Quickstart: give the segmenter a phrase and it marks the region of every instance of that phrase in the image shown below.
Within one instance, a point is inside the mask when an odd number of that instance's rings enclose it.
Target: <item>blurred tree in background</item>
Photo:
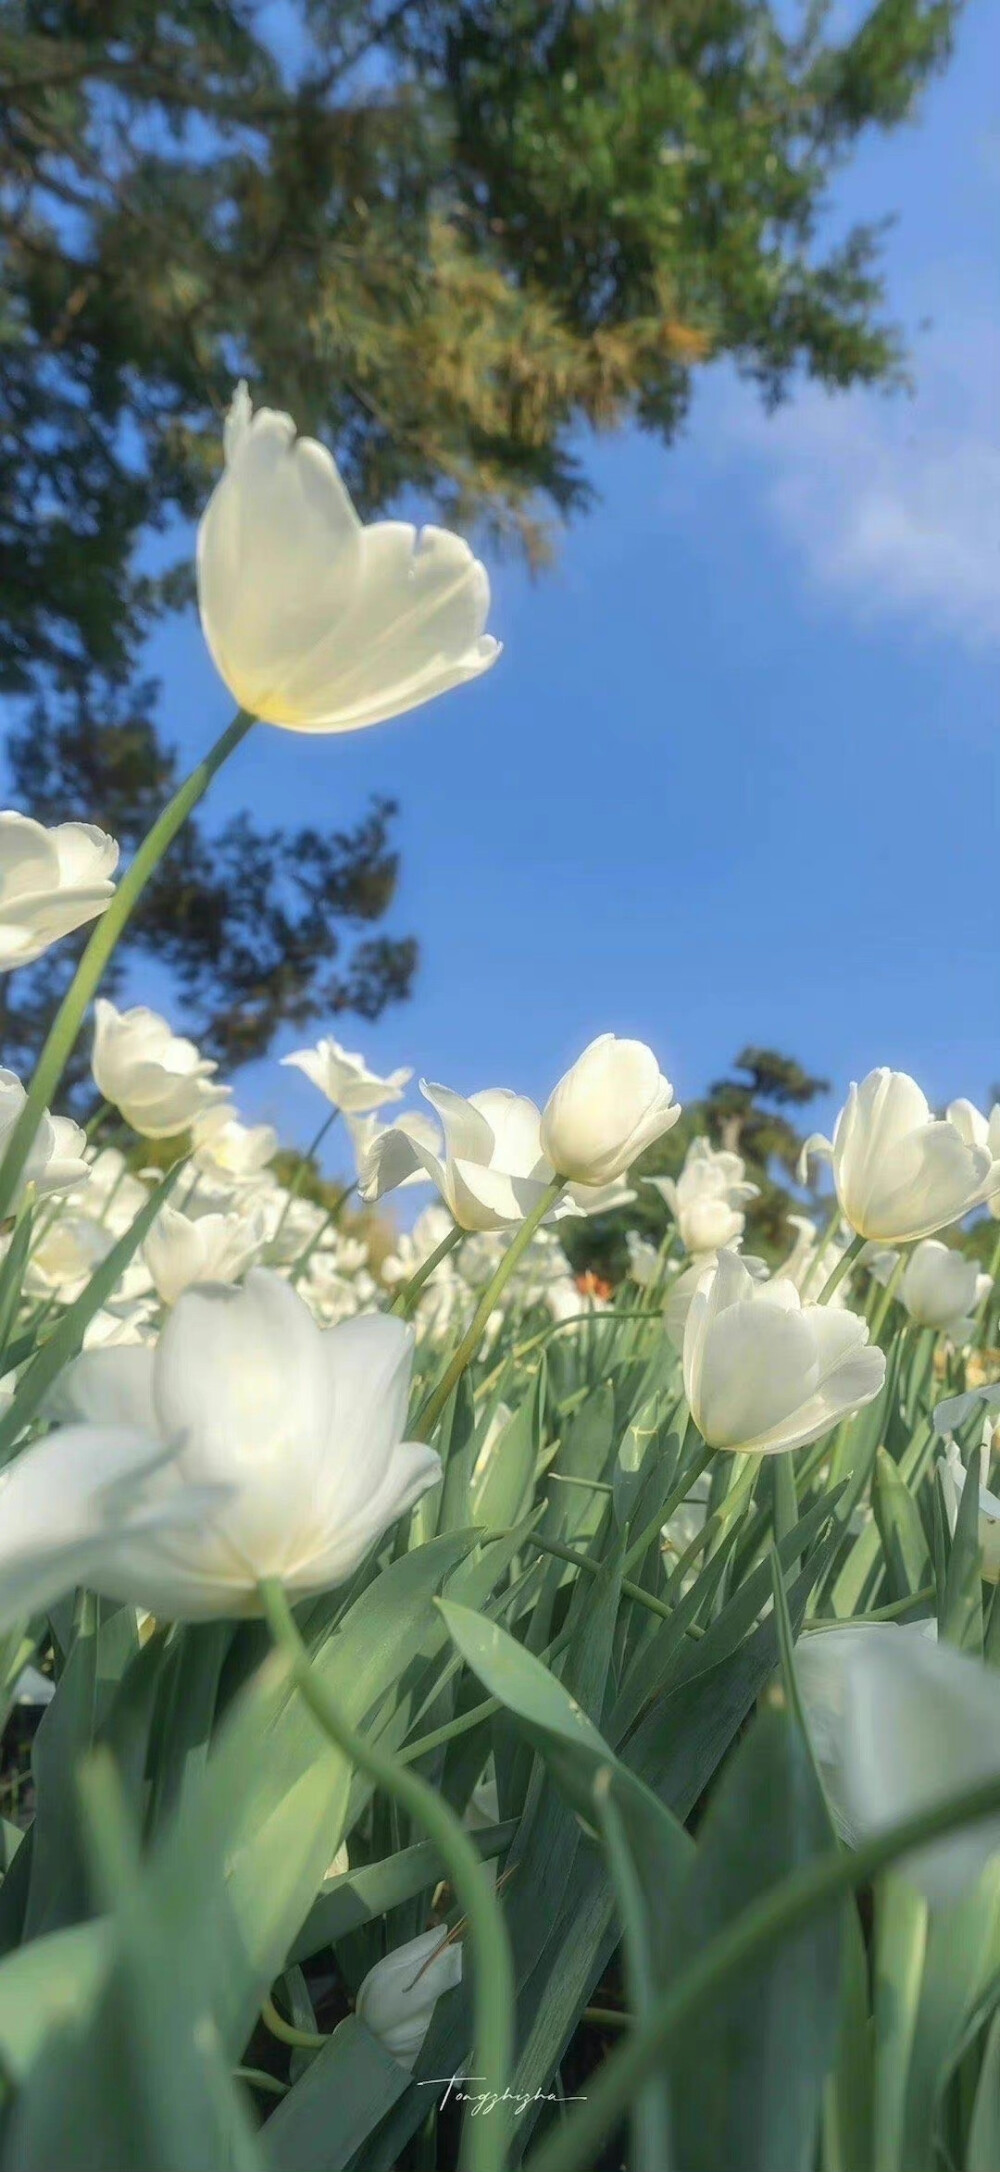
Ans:
[[[898,378],[901,352],[884,314],[875,225],[829,244],[820,237],[830,181],[865,129],[897,125],[948,52],[958,0],[872,0],[846,35],[823,0],[800,7],[742,0],[291,0],[281,9],[232,0],[0,0],[0,687],[18,723],[6,750],[15,802],[49,821],[72,811],[107,823],[130,847],[171,782],[174,760],[157,735],[156,688],[139,678],[143,639],[158,614],[188,600],[191,554],[177,527],[197,514],[218,471],[220,422],[236,375],[329,440],[366,515],[415,492],[445,520],[517,542],[537,564],[550,548],[549,522],[588,506],[584,432],[632,420],[668,444],[683,421],[696,368],[728,355],[772,403],[804,372],[833,387]],[[370,1016],[407,989],[417,955],[412,941],[364,937],[346,958],[337,923],[364,930],[388,909],[396,877],[389,802],[378,803],[348,837],[260,830],[245,816],[218,834],[191,827],[132,937],[174,968],[194,1026],[231,1062],[264,1050],[279,1022],[355,1008]],[[26,1057],[68,959],[18,981],[7,1043]],[[159,530],[156,563],[136,547]]]

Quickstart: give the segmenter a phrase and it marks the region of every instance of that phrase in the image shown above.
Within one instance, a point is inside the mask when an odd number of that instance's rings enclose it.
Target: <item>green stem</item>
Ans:
[[[437,1385],[426,1400],[417,1418],[412,1437],[418,1440],[428,1441],[450,1396],[475,1354],[495,1304],[536,1231],[563,1189],[564,1180],[557,1176],[551,1180],[536,1205],[517,1229],[493,1276],[484,1291],[469,1327]]]
[[[499,1904],[476,1848],[443,1798],[419,1777],[349,1726],[311,1664],[281,1583],[269,1579],[260,1586],[263,1609],[274,1640],[290,1661],[293,1679],[311,1713],[330,1741],[413,1819],[437,1847],[468,1923],[474,1952],[474,2068],[481,2086],[497,2093],[498,2102],[490,2117],[470,2120],[466,2126],[467,2172],[502,2172],[506,2159],[510,2112],[504,2096],[508,2084],[513,2046],[514,1979],[511,1952]]]
[[[467,1232],[456,1223],[427,1258],[415,1271],[398,1292],[389,1310],[391,1315],[407,1318],[411,1316],[423,1287],[444,1259],[450,1255],[464,1239]]]
[[[218,770],[250,730],[253,720],[241,710],[166,806],[140,846],[103,916],[98,920],[44,1044],[25,1103],[11,1135],[0,1168],[0,1221],[8,1213],[43,1113],[51,1105],[89,1005],[134,908],[187,817],[201,799]]]
[[[870,1340],[872,1344],[877,1343],[890,1306],[897,1293],[909,1254],[905,1250],[901,1250],[872,1319],[870,1331]]]
[[[568,1563],[593,1578],[601,1575],[601,1565],[578,1553],[568,1546],[532,1533],[526,1536],[525,1544]],[[622,1579],[621,1595],[641,1604],[660,1617],[668,1620],[672,1617],[673,1609],[642,1586],[628,1579]],[[494,1538],[500,1534],[490,1533]]]
[[[271,1242],[272,1248],[277,1245],[292,1205],[299,1196],[307,1171],[313,1162],[320,1146],[341,1111],[335,1106],[329,1112],[300,1159],[292,1181],[286,1188],[286,1198]]]
[[[303,2030],[285,2021],[271,1999],[264,1999],[261,2010],[261,2018],[271,2034],[279,2041],[292,2048],[315,2050],[322,2049],[330,2039],[327,2034]]]
[[[977,1342],[981,1337],[985,1340],[985,1333],[988,1326],[990,1307],[1000,1274],[1000,1231],[997,1238],[992,1257],[987,1271],[990,1279],[990,1286],[986,1291],[977,1310]]]
[[[289,2085],[261,2069],[239,2066],[233,2070],[234,2078],[242,2081],[251,2087],[277,2097],[283,2097],[289,2094]]]
[[[753,1965],[767,1948],[786,1938],[820,1909],[868,1883],[899,1858],[949,1833],[996,1814],[1000,1807],[1000,1777],[994,1777],[944,1803],[918,1813],[875,1836],[855,1851],[825,1855],[790,1876],[741,1913],[709,1944],[677,1981],[658,1997],[646,2020],[604,2064],[586,2102],[528,2161],[525,2172],[576,2172],[593,2163],[605,2139],[630,2106],[645,2078],[661,2065],[672,2036],[700,2013],[707,2013],[731,1979]]]
[[[856,1261],[866,1241],[862,1235],[856,1233],[834,1267],[823,1286],[816,1301],[821,1304],[828,1302],[844,1278]]]
[[[289,1269],[287,1279],[294,1286],[306,1269],[330,1227],[336,1224],[346,1201],[356,1187],[354,1182],[343,1187],[302,1251],[296,1258]]]
[[[805,1622],[803,1627],[806,1634],[816,1631],[855,1626],[860,1622],[868,1623],[891,1622],[905,1615],[918,1605],[933,1602],[936,1596],[936,1586],[928,1585],[900,1599],[879,1607],[847,1616],[813,1617]]]

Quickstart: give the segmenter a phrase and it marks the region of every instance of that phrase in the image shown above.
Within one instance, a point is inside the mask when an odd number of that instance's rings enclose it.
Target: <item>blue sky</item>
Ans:
[[[351,738],[310,740],[258,727],[215,796],[220,814],[246,804],[276,820],[351,823],[372,791],[398,796],[404,873],[392,925],[419,936],[424,956],[413,1000],[372,1025],[343,1020],[338,1036],[387,1068],[401,1062],[464,1091],[506,1083],[541,1098],[591,1035],[608,1029],[650,1040],[683,1100],[722,1072],[745,1041],[776,1045],[834,1081],[833,1108],[850,1082],[880,1061],[913,1071],[935,1101],[961,1093],[981,1102],[1000,1071],[997,649],[1000,644],[1000,324],[996,239],[1000,189],[1000,14],[993,0],[971,0],[950,73],[929,87],[917,125],[864,147],[836,190],[832,225],[895,211],[886,246],[891,304],[910,332],[916,397],[825,396],[809,385],[773,419],[725,367],[702,373],[684,439],[670,450],[630,432],[592,446],[589,462],[602,502],[564,537],[555,570],[536,583],[509,562],[494,569],[494,626],[506,650],[489,677],[416,714]],[[229,706],[192,621],[160,632],[151,659],[164,678],[164,727],[193,757],[224,724]],[[303,1144],[320,1114],[308,1082],[270,1060],[241,1075],[240,1103]]]

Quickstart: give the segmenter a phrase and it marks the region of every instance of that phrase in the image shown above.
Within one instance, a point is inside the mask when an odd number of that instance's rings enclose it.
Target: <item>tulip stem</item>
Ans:
[[[557,1175],[550,1182],[532,1210],[516,1230],[508,1248],[484,1291],[469,1327],[440,1380],[421,1408],[414,1428],[413,1439],[428,1441],[452,1392],[476,1353],[492,1310],[539,1226],[561,1193],[565,1180]]]
[[[326,1117],[303,1154],[301,1155],[291,1183],[286,1188],[286,1198],[271,1243],[274,1247],[281,1235],[291,1207],[299,1195],[308,1169],[315,1157],[320,1146],[340,1112],[335,1106]]]
[[[203,760],[194,769],[168,803],[138,849],[102,917],[97,922],[45,1041],[26,1100],[11,1134],[0,1168],[0,1221],[8,1213],[44,1111],[51,1105],[87,1010],[131,914],[181,827],[207,790],[217,771],[249,732],[254,719],[240,710]]]
[[[287,1278],[293,1287],[308,1267],[329,1228],[336,1224],[346,1201],[356,1186],[353,1182],[342,1188],[335,1198],[333,1206],[328,1209],[323,1220],[313,1233],[303,1250],[296,1258],[289,1269]]]
[[[909,1256],[906,1250],[901,1250],[872,1319],[870,1333],[871,1344],[877,1343],[891,1303],[895,1297]]]
[[[1000,1807],[1000,1777],[994,1777],[944,1803],[922,1811],[879,1833],[856,1850],[826,1853],[763,1894],[705,1946],[689,1968],[655,2000],[645,2020],[632,2028],[624,2045],[607,2059],[584,2102],[527,2161],[526,2172],[575,2172],[594,2161],[606,2137],[631,2106],[644,2081],[662,2065],[667,2048],[679,2029],[707,2011],[732,1979],[745,1973],[769,1947],[788,1937],[819,1910],[869,1882],[896,1860],[947,1834],[996,1814]]]
[[[467,1232],[456,1223],[427,1258],[404,1284],[389,1308],[390,1315],[400,1316],[406,1319],[411,1317],[422,1289],[441,1262],[453,1252],[463,1240]]]
[[[267,1997],[261,2006],[261,2018],[271,2034],[279,2041],[293,2048],[315,2050],[322,2049],[330,2039],[328,2034],[303,2030],[285,2021],[272,2000]]]
[[[984,1340],[988,1326],[990,1308],[1000,1276],[1000,1231],[998,1233],[991,1260],[987,1271],[990,1285],[984,1294],[977,1311],[977,1330],[982,1332]]]
[[[823,1286],[816,1301],[821,1304],[828,1302],[857,1259],[866,1241],[860,1233],[856,1233],[834,1267]]]
[[[496,1896],[475,1846],[444,1799],[422,1779],[350,1726],[311,1664],[282,1585],[271,1578],[260,1585],[261,1603],[276,1645],[287,1654],[296,1686],[326,1737],[419,1825],[437,1848],[469,1927],[474,1951],[474,2066],[483,2086],[496,2093],[498,2100],[490,2118],[468,2120],[465,2135],[467,2172],[502,2172],[507,2160],[509,2115],[506,2097],[513,2047],[514,1977],[510,1945]]]

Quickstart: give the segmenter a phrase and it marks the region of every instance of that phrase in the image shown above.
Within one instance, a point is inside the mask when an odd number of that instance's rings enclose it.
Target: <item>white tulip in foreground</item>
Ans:
[[[314,1048],[297,1051],[282,1058],[282,1064],[301,1070],[335,1108],[351,1114],[362,1115],[374,1111],[388,1103],[399,1101],[413,1074],[411,1068],[401,1067],[384,1077],[371,1071],[360,1054],[348,1052],[333,1037],[324,1037]]]
[[[73,1120],[45,1112],[37,1130],[12,1203],[16,1206],[31,1186],[39,1196],[70,1190],[87,1183],[91,1171],[85,1158],[87,1137]],[[26,1101],[26,1090],[13,1072],[0,1067],[0,1164],[9,1139]]]
[[[290,416],[265,408],[254,414],[246,385],[239,385],[225,425],[225,470],[200,524],[197,554],[199,602],[205,639],[217,668],[238,705],[249,714],[292,730],[327,733],[357,729],[405,712],[486,671],[499,653],[498,643],[484,632],[491,597],[486,571],[462,539],[435,526],[418,530],[399,520],[362,525],[329,452],[316,440],[298,436]]]
[[[878,1395],[885,1377],[885,1354],[868,1346],[868,1325],[852,1313],[814,1304],[804,1305],[790,1281],[758,1283],[735,1252],[722,1250],[714,1273],[696,1288],[688,1310],[683,1343],[684,1386],[692,1416],[709,1447],[777,1454],[815,1440]]]
[[[444,1136],[443,1153],[437,1153],[409,1129],[389,1125],[368,1147],[361,1184],[362,1196],[371,1204],[421,1168],[437,1187],[457,1223],[465,1230],[488,1231],[515,1226],[538,1204],[554,1173],[541,1148],[539,1111],[532,1101],[507,1089],[488,1089],[467,1099],[445,1087],[421,1082],[421,1090],[440,1120]]]
[[[1000,1164],[1000,1102],[994,1103],[987,1117],[966,1099],[958,1099],[950,1103],[946,1112],[949,1120],[955,1124],[969,1144],[988,1151],[994,1164]],[[987,1202],[991,1216],[1000,1220],[1000,1189],[991,1193]]]
[[[446,1931],[437,1926],[418,1936],[378,1961],[363,1980],[357,1995],[356,2012],[386,2049],[402,2066],[412,2069],[422,2049],[438,1999],[462,1981],[462,1947],[457,1939],[449,1943]]]
[[[844,1836],[855,1843],[1000,1774],[1000,1677],[975,1658],[933,1641],[923,1626],[859,1625],[805,1635],[796,1646],[796,1670],[810,1733],[831,1806]],[[1000,1818],[981,1821],[904,1859],[899,1870],[934,1903],[955,1899],[976,1880],[1000,1846]]]
[[[991,1287],[990,1277],[981,1273],[975,1260],[969,1260],[937,1239],[925,1239],[916,1245],[905,1264],[899,1286],[899,1295],[911,1319],[918,1325],[947,1333],[956,1344],[964,1342],[973,1331],[975,1308]]]
[[[258,1269],[241,1290],[207,1285],[183,1294],[154,1348],[138,1345],[90,1351],[77,1361],[64,1385],[81,1419],[25,1449],[0,1477],[0,1627],[43,1608],[79,1583],[169,1620],[252,1615],[259,1611],[259,1580],[278,1577],[294,1596],[329,1589],[351,1574],[371,1546],[440,1476],[439,1458],[425,1445],[403,1440],[414,1341],[400,1321],[370,1314],[322,1331],[289,1284]]]
[[[113,878],[120,850],[115,840],[95,826],[79,822],[62,823],[51,829],[16,811],[0,812],[0,971],[30,963],[40,957],[53,943],[103,914],[114,893]]]
[[[738,1245],[745,1228],[744,1205],[758,1194],[759,1187],[745,1181],[745,1164],[737,1153],[714,1150],[707,1137],[696,1137],[690,1144],[678,1179],[651,1177],[644,1180],[656,1190],[674,1215],[685,1250],[696,1255]]]
[[[805,1143],[803,1162],[813,1153],[830,1155],[840,1211],[853,1230],[869,1240],[898,1244],[931,1235],[957,1221],[1000,1189],[1000,1160],[987,1144],[976,1144],[956,1120],[933,1118],[924,1093],[909,1075],[883,1068],[871,1072],[860,1086],[851,1085],[848,1100],[838,1118],[832,1143],[816,1133]]]
[[[671,1128],[681,1115],[670,1082],[662,1075],[653,1052],[645,1044],[605,1034],[593,1040],[551,1093],[541,1119],[541,1145],[552,1167],[561,1177],[590,1186],[604,1186],[623,1174],[645,1148]]]
[[[136,1131],[146,1138],[169,1137],[184,1130],[209,1109],[229,1102],[229,1089],[211,1082],[217,1064],[201,1057],[193,1041],[175,1035],[163,1017],[142,1005],[120,1012],[109,1000],[100,997],[96,1003],[92,1069],[96,1084],[106,1100],[117,1108]]]

